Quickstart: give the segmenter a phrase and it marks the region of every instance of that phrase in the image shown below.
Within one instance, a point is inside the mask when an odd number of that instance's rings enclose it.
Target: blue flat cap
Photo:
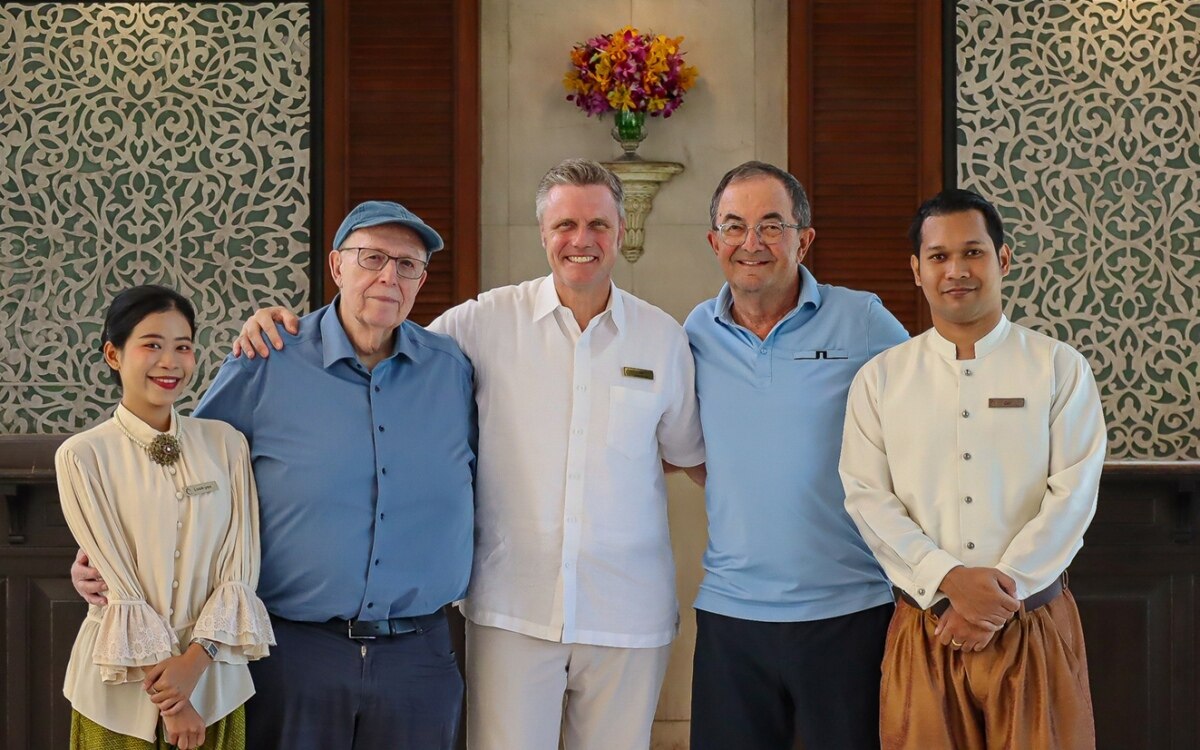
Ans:
[[[333,249],[340,249],[347,238],[354,230],[386,224],[397,224],[411,229],[417,233],[429,254],[443,249],[444,243],[439,234],[416,215],[398,203],[387,201],[366,201],[355,207],[345,218],[336,232],[333,243]]]

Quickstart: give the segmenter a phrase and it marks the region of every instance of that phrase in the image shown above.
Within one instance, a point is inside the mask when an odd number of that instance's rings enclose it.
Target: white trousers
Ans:
[[[670,645],[654,648],[621,648],[552,642],[497,628],[478,625],[466,621],[467,750],[560,750],[560,733],[564,750],[647,750],[661,686],[667,667]]]

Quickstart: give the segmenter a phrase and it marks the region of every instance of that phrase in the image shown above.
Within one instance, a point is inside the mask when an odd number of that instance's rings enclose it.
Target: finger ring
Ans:
[[[951,645],[955,647],[956,648],[960,648],[964,646],[965,644],[954,639],[951,640]]]

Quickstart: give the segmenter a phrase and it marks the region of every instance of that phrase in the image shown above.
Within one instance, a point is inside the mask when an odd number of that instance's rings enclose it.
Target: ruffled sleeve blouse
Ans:
[[[159,433],[120,405],[113,418],[64,442],[56,454],[57,479],[63,512],[72,534],[108,584],[108,605],[91,607],[78,635],[68,664],[64,693],[76,711],[108,729],[152,742],[156,736],[159,713],[140,684],[151,666],[187,648],[193,638],[205,638],[218,644],[218,654],[197,684],[190,701],[208,725],[216,722],[245,702],[254,692],[246,662],[266,656],[274,638],[267,612],[255,593],[259,573],[258,508],[247,443],[243,436],[224,422],[172,415],[171,432],[178,431],[182,457],[169,467],[153,463],[144,447]]]

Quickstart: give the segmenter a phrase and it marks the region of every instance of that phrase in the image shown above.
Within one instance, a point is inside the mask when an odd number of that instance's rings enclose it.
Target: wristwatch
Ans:
[[[207,639],[201,638],[194,638],[190,643],[200,645],[211,660],[215,661],[218,651],[217,644]]]

